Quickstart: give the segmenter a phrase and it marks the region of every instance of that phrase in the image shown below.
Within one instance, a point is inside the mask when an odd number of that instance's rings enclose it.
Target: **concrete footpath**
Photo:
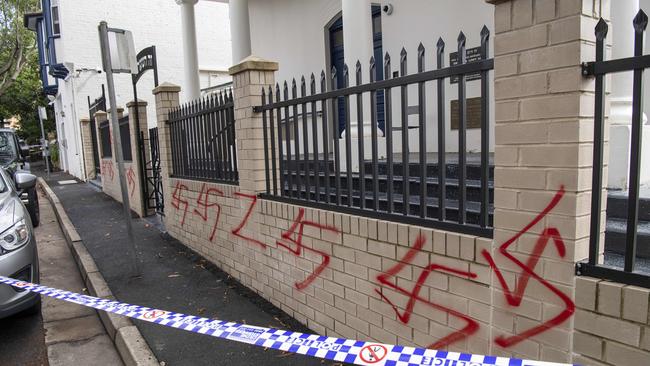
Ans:
[[[142,276],[138,278],[129,278],[128,271],[131,261],[128,255],[127,237],[122,215],[121,205],[90,184],[79,182],[75,184],[59,184],[59,181],[75,179],[67,174],[57,173],[47,178],[41,174],[58,198],[116,299],[124,302],[201,316],[249,324],[305,332],[310,331],[283,312],[232,279],[228,275],[195,254],[174,239],[166,237],[148,220],[134,219],[134,232],[142,265]],[[161,364],[174,365],[329,365],[337,364],[329,361],[262,348],[236,342],[200,335],[145,322],[134,320],[136,326]]]
[[[83,307],[51,298],[46,296],[42,296],[42,315],[49,366],[105,365],[123,365],[122,361],[94,309]],[[87,293],[83,281],[71,252],[57,221],[52,207],[43,194],[39,192],[40,219],[41,225],[35,229],[39,254],[40,270],[40,283],[44,285],[81,293]],[[32,345],[25,345],[24,350],[29,351]]]

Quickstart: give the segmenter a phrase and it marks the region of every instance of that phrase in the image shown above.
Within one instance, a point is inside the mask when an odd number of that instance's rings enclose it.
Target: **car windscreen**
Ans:
[[[19,157],[18,150],[13,133],[0,131],[0,164],[7,164],[13,161]]]

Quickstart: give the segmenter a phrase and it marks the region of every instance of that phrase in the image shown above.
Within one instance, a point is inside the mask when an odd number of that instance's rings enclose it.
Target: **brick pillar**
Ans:
[[[103,122],[108,120],[108,114],[104,111],[97,111],[94,116],[95,120],[95,125],[97,142],[99,158],[101,165],[102,155],[102,146],[99,125]],[[100,173],[101,175],[101,170]]]
[[[174,188],[170,186],[170,176],[172,172],[171,159],[171,146],[169,128],[167,124],[169,111],[174,108],[179,106],[179,101],[180,87],[166,82],[156,87],[152,92],[155,97],[155,101],[158,133],[159,142],[160,158],[162,182],[165,205],[170,208],[171,202],[171,196]],[[162,218],[167,226],[167,220],[172,215],[167,215]]]
[[[492,334],[496,341],[492,349],[494,354],[552,361],[570,362],[572,357],[574,317],[550,324],[550,328],[536,335],[525,336],[525,331],[543,324],[572,306],[550,290],[543,282],[567,295],[570,299],[574,299],[575,263],[588,257],[594,101],[594,82],[581,76],[581,62],[594,60],[595,50],[594,28],[602,9],[607,10],[609,1],[577,0],[499,0],[487,2],[495,4],[495,71],[495,199],[493,257],[511,292],[519,284],[524,290],[522,299],[506,298],[498,278],[494,277]],[[506,250],[540,276],[542,281],[533,277],[525,285],[523,268],[504,256],[498,249],[511,241]],[[566,254],[560,252],[552,235],[556,229],[566,248]],[[512,335],[523,335],[523,339],[511,345],[497,340],[513,340]],[[552,206],[554,198],[560,202]]]
[[[147,114],[146,112],[147,102],[140,100],[132,101],[126,104],[129,117],[129,127],[132,155],[132,166],[133,172],[127,172],[131,177],[127,176],[127,182],[132,193],[130,191],[130,202],[131,208],[142,217],[148,216],[150,214],[147,210],[144,199],[142,183],[146,184],[146,180],[142,178],[143,166],[150,157],[148,135]],[[144,142],[145,160],[141,161],[139,142],[141,132],[145,138]],[[137,126],[136,119],[137,114],[140,126]]]
[[[86,179],[86,181],[94,179],[96,175],[94,157],[93,159],[92,134],[90,120],[89,118],[82,118],[80,121],[80,127],[82,143],[83,156]]]
[[[233,92],[234,100],[234,108],[237,144],[237,152],[240,190],[245,193],[254,194],[265,191],[265,177],[264,146],[262,122],[262,114],[253,112],[253,106],[261,105],[261,94],[263,88],[267,89],[274,84],[274,72],[278,70],[278,63],[264,60],[250,55],[240,63],[230,68],[229,72],[233,77],[234,88]]]

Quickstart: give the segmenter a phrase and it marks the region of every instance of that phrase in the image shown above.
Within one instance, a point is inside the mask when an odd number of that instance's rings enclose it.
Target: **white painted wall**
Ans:
[[[110,27],[127,29],[133,31],[136,51],[153,44],[157,49],[159,81],[183,85],[183,68],[180,8],[174,0],[58,0],[61,23],[61,38],[56,41],[57,61],[72,63],[75,69],[95,69],[101,66],[101,58],[97,28],[100,21],[105,20]],[[201,88],[230,80],[226,72],[231,63],[231,55],[228,4],[210,1],[200,1],[195,6]],[[92,100],[101,94],[101,84],[106,84],[105,73],[81,72],[66,81],[60,80],[60,97],[64,118],[57,110],[57,126],[65,122],[68,158],[67,170],[75,176],[83,177],[78,122],[80,118],[88,117],[87,96]],[[148,102],[149,128],[155,125],[154,99],[151,93],[153,86],[153,73],[148,71],[138,84],[138,97]],[[117,105],[123,107],[133,98],[130,74],[115,74]]]
[[[280,69],[276,74],[276,81],[281,83],[286,79],[290,84],[293,77],[298,80],[303,74],[307,78],[313,72],[319,81],[320,72],[325,69],[329,51],[326,47],[327,25],[341,10],[341,0],[250,0],[249,5],[253,54],[266,59],[279,62]],[[480,46],[480,30],[485,24],[493,32],[493,6],[482,0],[411,0],[406,1],[376,1],[378,5],[393,4],[395,11],[389,16],[382,12],[383,50],[390,53],[394,72],[399,69],[399,54],[403,46],[409,52],[408,67],[409,73],[417,72],[417,47],[421,41],[427,50],[425,70],[435,69],[436,42],[441,36],[447,44],[446,66],[449,61],[448,53],[456,50],[458,33],[462,30],[467,35],[467,48]],[[437,151],[436,96],[433,83],[428,83],[426,88],[427,98],[427,145],[432,151]],[[457,88],[447,83],[446,93],[447,123],[447,152],[458,151],[458,133],[449,129],[449,104],[452,99],[457,99]],[[468,130],[467,141],[468,151],[480,151],[480,130]],[[394,114],[393,125],[397,128],[401,123],[398,117],[399,90],[393,90]],[[468,97],[480,96],[480,81],[468,82]],[[417,130],[410,130],[410,151],[418,151]],[[415,85],[409,88],[409,106],[417,105],[417,90]],[[401,137],[399,131],[393,134],[395,150],[400,149]],[[490,137],[491,150],[494,145],[494,125],[490,124]],[[362,60],[364,76],[368,73],[367,60]],[[493,122],[494,108],[493,93],[491,89],[491,113]],[[417,125],[417,116],[412,116],[409,125]]]

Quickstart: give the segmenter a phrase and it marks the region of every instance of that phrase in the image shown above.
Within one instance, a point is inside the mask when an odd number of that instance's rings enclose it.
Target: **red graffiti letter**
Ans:
[[[254,243],[262,247],[262,248],[266,248],[266,244],[256,239],[245,236],[240,233],[240,232],[247,223],[257,202],[257,197],[253,195],[244,194],[239,192],[235,192],[234,195],[238,197],[244,197],[250,199],[251,203],[245,215],[239,225],[230,232],[236,236],[246,240]]]
[[[494,270],[508,303],[513,306],[520,306],[529,281],[532,277],[557,296],[564,302],[565,308],[560,314],[537,326],[524,331],[517,335],[509,337],[499,336],[494,340],[501,347],[509,347],[560,324],[570,317],[575,312],[575,305],[569,296],[537,274],[534,270],[550,240],[554,243],[560,257],[564,257],[566,253],[566,248],[557,228],[552,227],[544,229],[533,248],[533,252],[525,264],[511,254],[507,250],[517,239],[539,222],[559,203],[565,192],[564,187],[561,187],[547,207],[518,233],[500,246],[499,252],[523,270],[513,292],[508,286],[504,277],[490,254],[487,250],[483,250],[482,254]]]
[[[309,226],[324,230],[327,230],[336,233],[340,232],[337,228],[310,221],[303,220],[304,214],[305,213],[304,208],[300,208],[299,213],[292,225],[286,232],[282,234],[282,240],[276,242],[278,246],[281,246],[297,256],[300,256],[303,249],[306,251],[310,251],[319,255],[322,257],[322,262],[307,278],[300,282],[295,282],[295,286],[299,291],[305,288],[315,280],[329,264],[330,260],[330,256],[323,252],[312,248],[305,247],[302,243],[302,239],[304,228],[304,226]],[[286,241],[295,244],[295,250],[283,242]],[[294,233],[297,235],[296,239],[291,238]]]
[[[171,203],[174,208],[179,209],[181,204],[185,205],[184,206],[184,210],[183,215],[181,221],[181,226],[185,225],[184,224],[189,205],[187,200],[182,199],[182,191],[189,188],[185,185],[177,182],[175,189],[172,196],[172,201]]]
[[[439,271],[451,273],[462,277],[473,278],[478,276],[474,273],[462,271],[445,266],[436,264],[429,264],[421,273],[417,279],[415,287],[409,291],[388,280],[389,277],[394,276],[402,270],[406,265],[411,263],[426,241],[425,236],[419,235],[416,240],[413,246],[406,254],[399,263],[392,267],[388,271],[377,276],[377,280],[381,283],[409,297],[404,314],[400,313],[398,307],[391,301],[378,289],[374,289],[382,298],[392,306],[399,320],[405,324],[409,323],[416,301],[420,301],[434,308],[445,312],[451,315],[464,320],[467,324],[464,328],[448,335],[429,346],[429,348],[440,349],[469,336],[478,330],[479,324],[474,320],[466,315],[447,307],[432,302],[420,296],[420,291],[423,285],[432,271]]]
[[[201,192],[197,200],[197,205],[203,207],[203,213],[195,208],[193,212],[201,217],[203,221],[207,221],[208,217],[208,208],[217,206],[217,213],[215,221],[209,239],[211,241],[213,241],[215,235],[221,212],[221,206],[216,202],[210,204],[210,195],[214,196],[215,198],[219,196],[223,197],[224,196],[222,191],[216,188],[210,188],[206,190],[206,185],[205,182],[202,186]]]
[[[129,195],[132,197],[135,189],[135,174],[132,167],[131,166],[127,172],[128,186],[131,188],[130,191]]]

